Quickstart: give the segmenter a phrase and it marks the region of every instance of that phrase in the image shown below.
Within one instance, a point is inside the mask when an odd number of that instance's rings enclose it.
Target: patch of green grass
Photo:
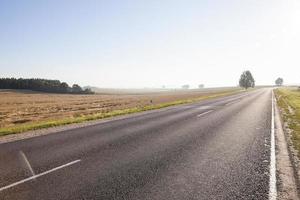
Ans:
[[[232,90],[228,91],[224,91],[203,96],[197,98],[181,100],[165,103],[147,106],[141,107],[136,107],[127,109],[119,110],[115,110],[105,113],[99,113],[91,115],[81,116],[57,120],[46,121],[31,123],[9,127],[0,128],[0,136],[19,133],[27,131],[40,129],[58,126],[64,125],[84,122],[94,120],[112,117],[122,115],[135,113],[150,110],[159,109],[171,106],[196,102],[203,100],[215,98],[230,95],[240,92],[242,90]]]
[[[283,120],[287,123],[288,127],[288,128],[292,130],[292,137],[291,137],[294,147],[298,150],[296,151],[300,152],[300,91],[296,88],[281,88],[275,90],[275,93],[278,105],[281,109],[283,111],[282,114]]]

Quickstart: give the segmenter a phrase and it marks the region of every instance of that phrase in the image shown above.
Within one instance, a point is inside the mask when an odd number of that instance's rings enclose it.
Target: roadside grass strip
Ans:
[[[284,121],[287,125],[288,127],[291,131],[291,138],[293,145],[297,151],[300,152],[300,91],[296,88],[280,88],[275,90],[275,93],[278,105],[279,106],[281,110],[281,114]],[[299,153],[298,153],[298,157],[300,157]]]

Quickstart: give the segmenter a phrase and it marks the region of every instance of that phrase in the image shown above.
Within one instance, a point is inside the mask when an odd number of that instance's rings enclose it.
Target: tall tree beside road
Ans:
[[[239,82],[239,86],[244,88],[247,89],[251,87],[253,87],[251,88],[255,87],[255,81],[250,71],[246,70],[248,71],[244,71],[241,76]]]
[[[276,79],[275,84],[278,86],[282,86],[283,82],[283,78],[280,78],[280,77]]]

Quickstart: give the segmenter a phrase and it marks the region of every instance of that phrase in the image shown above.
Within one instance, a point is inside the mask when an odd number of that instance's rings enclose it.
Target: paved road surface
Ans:
[[[187,105],[182,105],[170,108],[145,113],[86,127],[0,145],[0,199],[38,199],[133,199],[149,200],[220,199],[268,199],[269,185],[271,110],[271,89],[261,89],[250,92]]]

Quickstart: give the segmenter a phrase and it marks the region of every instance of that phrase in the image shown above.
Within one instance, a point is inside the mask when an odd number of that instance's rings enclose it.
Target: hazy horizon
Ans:
[[[244,70],[251,70],[257,85],[273,85],[276,78],[283,77],[285,84],[299,84],[300,16],[300,2],[296,0],[286,1],[282,0],[244,1],[231,0],[225,1],[175,1],[171,0],[159,1],[56,1],[0,1],[0,63],[1,77],[20,77],[27,78],[36,77],[61,80],[70,83],[77,83],[83,86],[89,85],[104,88],[159,88],[163,86],[175,88],[188,83],[194,88],[199,84],[203,84],[207,87],[236,86],[240,75]]]

